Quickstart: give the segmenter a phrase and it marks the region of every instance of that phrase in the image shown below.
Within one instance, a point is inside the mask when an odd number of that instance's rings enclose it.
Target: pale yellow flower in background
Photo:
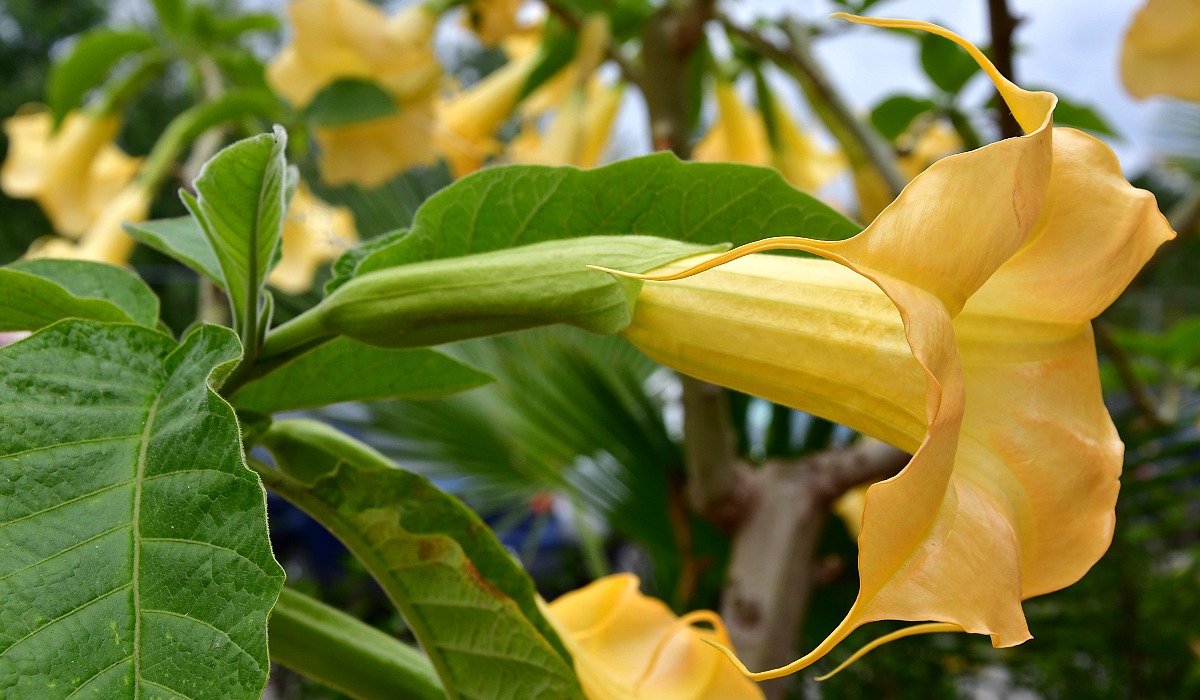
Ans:
[[[940,160],[923,172],[859,235],[837,243],[793,237],[768,239],[699,264],[685,260],[652,273],[641,290],[627,337],[650,356],[679,371],[842,423],[914,454],[902,473],[867,489],[859,539],[860,594],[845,618],[812,652],[786,667],[751,675],[757,679],[776,678],[814,663],[862,624],[878,620],[932,621],[883,638],[935,631],[987,633],[996,647],[1016,645],[1030,637],[1020,601],[1065,587],[1079,579],[1106,550],[1111,540],[1123,447],[1102,400],[1091,320],[1113,302],[1159,245],[1174,235],[1151,195],[1126,183],[1112,150],[1091,136],[1072,129],[1052,129],[1053,94],[1024,91],[1002,77],[976,47],[940,27],[921,22],[842,16],[855,22],[930,32],[951,39],[970,52],[994,83],[1027,135]],[[780,248],[808,251],[824,260],[747,254]]]
[[[332,185],[353,184],[368,188],[381,185],[400,172],[413,166],[434,164],[441,154],[434,137],[434,109],[432,103],[411,106],[397,113],[376,119],[331,127],[315,127],[314,137],[320,149],[318,168],[323,181]]]
[[[518,13],[525,0],[472,0],[465,5],[464,25],[476,34],[485,46],[495,46],[508,37],[522,32],[526,29],[518,20]]]
[[[268,276],[268,283],[287,294],[302,294],[311,288],[318,267],[335,259],[343,252],[358,241],[352,213],[346,207],[335,207],[315,197],[306,185],[300,183],[289,205],[282,229],[282,255],[279,263]]]
[[[1127,90],[1136,97],[1143,98],[1154,95],[1170,96],[1200,102],[1200,4],[1194,0],[1149,0],[1136,14],[1126,34],[1121,59],[1121,74]]]
[[[562,74],[569,78],[563,98],[544,134],[537,131],[537,118],[527,115],[522,133],[508,145],[507,153],[511,162],[584,167],[595,167],[601,157],[623,96],[623,85],[602,86],[593,73],[603,60],[608,40],[608,22],[598,17],[584,22],[576,57]],[[533,115],[532,110],[523,109],[524,114]]]
[[[788,182],[798,189],[813,193],[830,180],[843,172],[847,165],[838,151],[821,146],[813,136],[802,130],[777,100],[770,106],[774,128],[774,137],[771,141],[771,166],[780,172]]]
[[[857,541],[861,532],[862,518],[868,486],[864,485],[849,490],[837,499],[832,506],[832,511],[842,520],[851,536]]]
[[[711,162],[734,162],[763,166],[771,165],[772,155],[765,125],[760,114],[742,101],[733,83],[718,77],[715,89],[718,112],[717,117],[706,134],[694,148],[692,156],[693,160]]]
[[[502,145],[495,137],[495,132],[511,115],[523,90],[539,61],[539,53],[533,52],[506,64],[467,89],[458,93],[439,103],[437,107],[437,141],[455,177],[461,177],[480,168],[487,158],[500,152]]]
[[[128,156],[113,142],[121,125],[118,117],[100,117],[84,112],[70,112],[57,131],[53,131],[53,118],[48,111],[38,110],[19,114],[6,120],[3,127],[9,140],[9,153],[0,171],[0,186],[10,197],[35,200],[46,213],[55,230],[64,236],[79,237],[93,224],[113,199],[134,178],[142,160]]]
[[[761,690],[746,678],[719,652],[703,640],[708,639],[728,647],[730,642],[718,616],[706,611],[679,618],[661,601],[644,595],[638,590],[639,580],[631,574],[618,574],[603,578],[583,588],[564,595],[547,606],[546,615],[573,656],[576,674],[587,697],[592,700],[750,700],[763,698]],[[715,628],[710,630],[693,626],[694,622],[707,622]]]
[[[25,257],[87,260],[121,265],[127,263],[136,243],[122,228],[122,222],[140,222],[146,220],[154,195],[136,180],[110,200],[94,221],[76,242],[58,237],[44,237],[34,242]]]
[[[365,0],[294,0],[288,7],[294,35],[292,41],[268,66],[266,76],[271,88],[297,107],[307,106],[321,90],[339,79],[361,79],[373,81],[394,98],[397,113],[361,122],[316,127],[313,132],[320,149],[319,167],[322,177],[329,184],[354,184],[366,187],[376,187],[410,166],[435,164],[440,153],[434,140],[433,101],[443,73],[432,48],[432,39],[438,15],[422,4],[410,5],[390,17]]]
[[[426,101],[435,92],[442,73],[432,48],[432,38],[438,17],[422,4],[411,5],[389,18],[377,7],[364,0],[294,0],[287,6],[293,33],[292,41],[267,66],[266,77],[271,88],[297,107],[305,107],[324,88],[339,79],[365,79],[377,82],[396,98],[402,108],[408,103]]]

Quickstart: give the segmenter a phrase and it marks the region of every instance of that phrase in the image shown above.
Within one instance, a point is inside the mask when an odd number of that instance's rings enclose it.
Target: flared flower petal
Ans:
[[[727,647],[731,644],[718,617],[712,613],[693,614],[693,619],[676,617],[663,602],[640,594],[638,578],[629,574],[616,574],[560,597],[548,606],[546,614],[574,658],[575,670],[589,700],[635,700],[639,698],[662,700],[745,700],[763,698],[761,690],[739,673],[735,666],[704,640],[708,639]],[[712,630],[692,626],[692,620],[712,623]]]
[[[47,215],[56,231],[65,236],[78,237],[93,224],[113,199],[134,178],[142,160],[128,156],[113,142],[121,125],[117,117],[98,117],[84,112],[72,112],[66,116],[58,131],[53,132],[53,120],[49,112],[39,110],[15,116],[5,121],[4,128],[10,143],[9,155],[0,171],[0,186],[9,196],[36,200]]]
[[[136,180],[115,196],[99,214],[90,227],[74,242],[58,237],[45,237],[34,242],[25,257],[87,260],[115,264],[126,264],[137,243],[122,230],[122,223],[145,221],[154,195]]]
[[[282,255],[279,263],[268,276],[268,284],[290,294],[301,294],[311,288],[318,267],[333,260],[358,240],[352,213],[344,207],[334,207],[316,198],[305,184],[300,183],[288,207],[282,230]]]
[[[397,174],[411,167],[436,163],[441,154],[434,139],[435,125],[432,105],[414,105],[397,113],[376,119],[336,126],[314,128],[314,136],[320,150],[318,165],[322,180],[330,185],[353,184],[368,188],[381,185]]]
[[[1154,95],[1170,96],[1200,102],[1200,4],[1190,0],[1149,0],[1135,15],[1126,35],[1121,58],[1121,74],[1127,90],[1136,97],[1142,98]]]
[[[1108,148],[1076,130],[1050,129],[1054,95],[1022,91],[1001,76],[974,46],[939,27],[920,22],[848,18],[866,24],[928,31],[952,39],[969,51],[995,83],[1027,135],[940,160],[919,176],[861,234],[839,243],[793,238],[768,239],[688,268],[686,261],[654,273],[651,279],[687,279],[644,285],[627,337],[653,357],[688,374],[830,418],[914,453],[901,474],[871,487],[866,495],[859,539],[860,594],[846,618],[815,650],[791,665],[752,676],[770,679],[810,665],[863,623],[886,619],[940,622],[924,631],[954,629],[990,635],[996,647],[1017,644],[1029,637],[1020,600],[1068,585],[1084,574],[1109,545],[1123,447],[1102,402],[1089,321],[1118,295],[1159,244],[1173,235],[1150,195],[1125,183]],[[779,248],[807,251],[825,260],[744,255]]]
[[[438,16],[421,4],[411,5],[389,19],[379,8],[363,0],[293,0],[288,7],[294,38],[268,66],[266,76],[271,88],[297,107],[304,107],[325,87],[336,80],[350,78],[374,80],[388,89],[401,106],[430,99],[442,74],[430,43]]]

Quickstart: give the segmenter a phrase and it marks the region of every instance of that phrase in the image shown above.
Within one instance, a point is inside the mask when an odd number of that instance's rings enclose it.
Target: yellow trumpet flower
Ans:
[[[623,95],[623,86],[592,83],[586,90],[570,97],[559,109],[545,134],[539,134],[533,124],[527,124],[521,134],[509,144],[508,154],[512,162],[551,165],[570,165],[583,168],[595,167],[599,163]]]
[[[40,110],[17,115],[5,121],[4,128],[10,144],[8,156],[0,170],[0,187],[11,197],[36,200],[60,234],[77,238],[93,224],[117,194],[132,180],[140,165],[141,159],[128,156],[113,142],[121,124],[116,116],[101,117],[80,111],[68,113],[57,132],[53,132],[53,119],[49,112]]]
[[[931,32],[954,41],[970,52],[996,86],[1026,134],[940,160],[919,176],[858,236],[838,242],[793,238],[768,239],[710,259],[683,261],[648,275],[641,291],[627,337],[648,355],[687,374],[841,422],[914,454],[902,473],[867,489],[859,537],[860,593],[843,622],[811,652],[788,666],[750,675],[761,680],[789,674],[820,659],[857,627],[876,620],[933,621],[885,638],[951,629],[989,635],[995,647],[1016,645],[1030,637],[1020,601],[1071,585],[1085,573],[1110,545],[1123,447],[1102,400],[1090,321],[1116,298],[1161,243],[1174,235],[1151,195],[1127,183],[1110,148],[1080,131],[1051,127],[1055,95],[1023,90],[1002,77],[974,45],[935,24],[843,16],[853,22]],[[779,248],[807,251],[823,259],[746,255]]]
[[[771,166],[780,172],[788,182],[798,189],[808,192],[814,192],[845,169],[845,163],[839,152],[822,147],[810,134],[804,132],[776,99],[771,106],[775,130],[775,137],[771,144]]]
[[[1121,59],[1121,72],[1125,86],[1132,95],[1142,98],[1154,95],[1170,96],[1200,102],[1200,5],[1190,0],[1149,0],[1136,14],[1126,34]]]
[[[619,574],[606,577],[583,588],[564,595],[547,606],[546,613],[573,657],[576,673],[589,700],[635,700],[639,698],[659,700],[748,700],[763,698],[761,690],[739,673],[735,666],[703,640],[709,639],[727,647],[731,643],[718,616],[706,610],[677,618],[663,602],[640,594],[637,577],[629,574]],[[712,630],[694,627],[694,622],[706,622],[714,626]]]
[[[759,113],[745,104],[739,96],[732,82],[718,78],[715,91],[718,108],[718,117],[709,130],[693,150],[693,159],[698,161],[721,162],[735,162],[768,167],[771,163],[771,150],[765,126]]]
[[[298,107],[307,106],[322,89],[339,79],[366,79],[376,82],[395,99],[397,113],[356,123],[317,127],[313,132],[320,149],[319,168],[323,179],[330,184],[355,184],[367,187],[376,187],[410,166],[436,163],[438,152],[433,139],[433,100],[442,72],[432,48],[432,37],[438,17],[432,9],[420,4],[409,6],[389,18],[380,9],[362,0],[294,0],[289,6],[294,38],[267,67],[266,78],[273,90]]]
[[[121,265],[127,263],[136,243],[122,228],[122,222],[140,222],[147,218],[153,195],[143,184],[134,181],[114,197],[100,213],[90,227],[74,242],[58,237],[46,237],[34,242],[26,256],[28,258],[49,258],[87,260]]]
[[[466,4],[465,26],[474,32],[485,46],[495,46],[509,36],[522,32],[525,28],[518,22],[517,15],[525,0],[472,0]]]
[[[430,44],[438,16],[430,9],[420,4],[409,6],[389,19],[378,7],[362,0],[293,0],[288,7],[294,38],[267,67],[266,78],[271,88],[297,107],[305,107],[325,87],[339,79],[353,78],[374,80],[386,88],[402,106],[428,99],[436,88],[442,72]]]
[[[900,172],[910,181],[939,159],[962,151],[963,146],[961,138],[956,131],[941,119],[915,125],[897,139],[896,144],[899,155],[896,163]],[[866,164],[854,171],[855,185],[859,200],[859,216],[862,221],[870,223],[892,200],[892,191],[876,169]]]
[[[282,255],[279,263],[268,276],[268,283],[289,294],[300,294],[311,289],[317,267],[334,259],[358,240],[352,213],[344,207],[334,207],[316,198],[305,184],[300,183],[289,205],[282,229]]]

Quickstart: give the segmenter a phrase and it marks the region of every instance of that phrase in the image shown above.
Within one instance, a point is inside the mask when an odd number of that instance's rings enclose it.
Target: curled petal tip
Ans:
[[[956,625],[947,623],[926,623],[911,626],[880,637],[864,646],[831,671],[815,678],[816,681],[823,681],[833,677],[873,650],[887,643],[906,637],[932,633],[947,632],[964,632],[962,628]]]
[[[601,266],[589,264],[585,266],[590,269],[623,277],[642,280],[655,280],[659,278],[654,276],[618,270]]]

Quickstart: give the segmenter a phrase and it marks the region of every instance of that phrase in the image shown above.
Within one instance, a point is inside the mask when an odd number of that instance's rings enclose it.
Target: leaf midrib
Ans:
[[[140,666],[142,619],[140,599],[140,558],[141,550],[140,525],[142,490],[149,446],[158,407],[162,394],[158,392],[148,410],[141,440],[134,478],[133,510],[131,522],[132,560],[132,585],[131,589],[134,622],[133,639],[134,699],[140,698],[142,679]]]

